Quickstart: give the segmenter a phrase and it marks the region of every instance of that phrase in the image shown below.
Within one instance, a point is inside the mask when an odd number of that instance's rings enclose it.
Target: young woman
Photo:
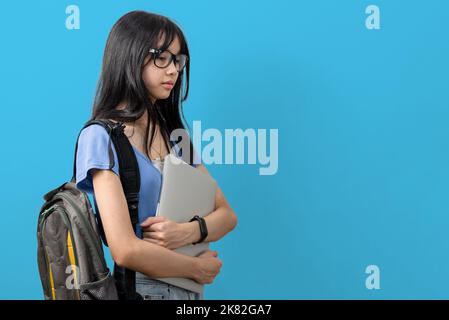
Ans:
[[[163,277],[177,277],[190,278],[201,284],[211,284],[223,265],[216,251],[208,251],[197,257],[188,257],[172,250],[198,241],[201,237],[199,222],[177,223],[162,217],[154,217],[161,185],[161,172],[164,156],[172,150],[169,137],[172,130],[185,128],[181,102],[187,98],[189,85],[189,50],[184,36],[180,28],[166,17],[141,11],[133,11],[120,18],[113,27],[109,35],[105,49],[101,74],[93,107],[92,119],[107,119],[124,122],[125,131],[137,157],[141,178],[138,213],[140,222],[135,233],[132,228],[126,201],[120,181],[116,150],[112,147],[116,165],[109,171],[108,134],[101,125],[91,125],[81,132],[78,144],[76,182],[79,189],[93,193],[95,206],[100,215],[112,257],[117,264],[136,271],[136,290],[146,299],[202,299],[203,295],[153,279]],[[237,217],[217,185],[215,210],[205,217],[208,233],[207,242],[217,241],[236,227]],[[198,163],[197,154],[189,141],[192,152],[188,162],[205,173],[209,174],[204,165]]]

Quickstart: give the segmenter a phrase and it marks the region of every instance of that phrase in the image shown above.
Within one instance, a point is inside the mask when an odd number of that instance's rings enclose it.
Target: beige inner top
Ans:
[[[164,162],[164,160],[159,159],[150,160],[152,161],[152,162],[158,170],[162,173]]]

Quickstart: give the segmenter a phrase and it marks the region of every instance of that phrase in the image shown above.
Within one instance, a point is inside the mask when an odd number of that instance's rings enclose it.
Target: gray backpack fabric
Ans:
[[[134,300],[140,297],[135,290],[135,271],[123,268],[115,264],[113,276],[108,268],[104,256],[102,241],[107,245],[101,223],[93,210],[89,199],[86,193],[76,188],[75,183],[77,142],[76,146],[72,181],[65,183],[44,195],[45,202],[40,211],[38,221],[37,231],[38,249],[37,254],[38,266],[44,294],[45,300],[112,300],[121,299]],[[132,225],[135,231],[137,222],[138,198],[140,183],[140,177],[137,161],[131,145],[123,130],[123,123],[116,123],[106,120],[91,120],[84,125],[83,129],[92,124],[100,124],[107,130],[116,150],[119,163],[119,174],[129,208]],[[111,145],[109,145],[110,169],[115,165]]]
[[[41,210],[38,222],[38,262],[45,300],[114,300],[118,298],[115,282],[107,267],[98,228],[92,208],[86,194],[76,188],[74,182],[67,182],[44,196],[48,201]]]

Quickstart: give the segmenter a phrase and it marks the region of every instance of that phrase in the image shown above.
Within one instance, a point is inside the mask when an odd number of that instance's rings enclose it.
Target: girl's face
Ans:
[[[160,100],[168,98],[177,81],[179,73],[177,70],[173,61],[165,68],[160,68],[155,65],[151,54],[144,59],[144,67],[142,77],[149,94],[150,98],[153,103],[157,100]],[[169,46],[167,50],[176,55],[180,53],[180,43],[178,37],[176,37]],[[163,42],[160,41],[157,48],[153,48],[158,49]]]

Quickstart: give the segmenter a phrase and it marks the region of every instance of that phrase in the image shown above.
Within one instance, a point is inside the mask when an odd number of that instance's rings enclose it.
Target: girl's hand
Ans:
[[[223,263],[218,257],[217,251],[207,250],[196,257],[197,261],[196,259],[197,264],[197,268],[196,272],[192,279],[201,284],[209,284],[213,282],[215,278],[219,273]]]
[[[141,225],[143,233],[143,240],[165,247],[172,250],[186,245],[191,243],[189,241],[190,237],[189,230],[185,223],[177,223],[166,218],[161,216],[156,216],[147,218]]]

